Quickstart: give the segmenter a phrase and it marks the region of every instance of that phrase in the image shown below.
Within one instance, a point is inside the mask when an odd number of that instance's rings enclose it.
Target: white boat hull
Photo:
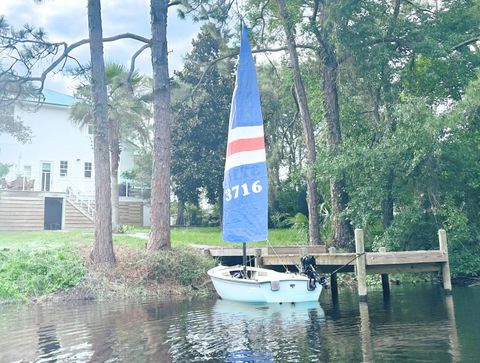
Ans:
[[[309,280],[307,277],[291,273],[282,273],[271,270],[261,268],[247,267],[249,278],[245,279],[239,276],[244,266],[219,266],[207,271],[220,298],[227,300],[254,303],[294,303],[314,301],[318,301],[322,290],[322,285],[317,282],[314,289],[309,289]]]

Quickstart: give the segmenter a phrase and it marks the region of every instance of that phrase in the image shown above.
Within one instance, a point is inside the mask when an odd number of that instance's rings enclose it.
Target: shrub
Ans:
[[[153,269],[151,278],[162,281],[168,279],[177,281],[185,286],[201,284],[204,280],[206,271],[216,265],[216,261],[211,258],[203,255],[197,250],[181,248],[183,249],[175,249],[156,252],[147,257],[147,262]]]
[[[29,296],[36,296],[52,292],[74,286],[80,282],[86,273],[81,257],[70,250],[64,249],[59,250],[30,252],[30,253],[18,251],[4,254],[0,263],[0,299],[25,299]]]

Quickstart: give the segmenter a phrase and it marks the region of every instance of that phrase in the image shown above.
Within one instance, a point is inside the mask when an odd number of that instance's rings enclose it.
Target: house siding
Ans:
[[[128,225],[139,226],[143,226],[143,202],[135,201],[120,201],[119,210],[119,220],[121,225],[127,224]]]
[[[40,230],[44,230],[44,198],[30,193],[6,196],[3,192],[0,196],[0,231],[19,231]]]
[[[45,197],[58,197],[63,198],[63,218],[62,229],[69,230],[94,230],[94,224],[91,220],[68,200],[63,193],[46,193],[40,192],[10,191],[0,191],[0,231],[19,231],[40,230],[44,230],[44,219]],[[120,200],[120,224],[125,224],[137,226],[143,226],[143,201],[124,201]]]

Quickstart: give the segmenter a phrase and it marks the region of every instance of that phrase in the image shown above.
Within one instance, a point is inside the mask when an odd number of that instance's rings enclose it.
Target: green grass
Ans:
[[[93,245],[93,232],[77,231],[32,231],[30,232],[0,232],[0,251],[4,250],[25,251],[41,251],[69,247],[77,247]],[[172,248],[183,247],[193,244],[197,244],[221,246],[230,246],[233,244],[223,242],[221,238],[221,229],[214,227],[192,227],[182,228],[176,227],[171,229]],[[147,242],[149,229],[145,228],[136,228],[126,234],[114,234],[113,239],[115,245],[123,245],[134,247],[143,248]],[[302,237],[298,230],[292,229],[273,229],[269,231],[269,244],[274,245],[297,245],[302,244]],[[267,242],[258,242],[251,245],[267,245]]]
[[[40,231],[18,232],[2,232],[0,234],[0,250],[11,250],[30,251],[34,250],[39,251],[67,247],[76,247],[89,244],[93,241],[93,232],[73,231]]]
[[[172,247],[174,248],[187,246],[191,244],[201,245],[224,246],[230,246],[233,244],[222,241],[221,230],[219,227],[172,227],[171,232]],[[269,239],[268,244],[275,245],[296,245],[305,244],[304,239],[300,231],[293,229],[269,229]],[[143,233],[148,236],[149,229],[144,228],[136,228],[132,233]],[[252,245],[267,245],[267,242],[258,242],[256,243],[252,243]]]

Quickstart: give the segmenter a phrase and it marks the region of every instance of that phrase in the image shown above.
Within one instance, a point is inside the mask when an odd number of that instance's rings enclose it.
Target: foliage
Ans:
[[[231,60],[216,63],[208,69],[207,64],[217,58],[228,40],[219,34],[218,28],[212,33],[212,27],[204,26],[196,39],[192,41],[193,49],[186,57],[184,67],[180,72],[176,72],[176,81],[174,115],[172,131],[172,168],[173,190],[181,203],[189,202],[193,204],[198,204],[201,188],[206,192],[205,196],[210,203],[218,203],[222,195],[223,166],[225,161],[226,140],[231,97],[233,90],[233,65]]]
[[[134,226],[124,224],[120,226],[119,233],[124,233],[122,234],[132,232],[134,230]]]
[[[150,81],[136,72],[134,72],[129,79],[129,74],[125,66],[115,63],[107,63],[105,66],[105,74],[107,89],[107,98],[109,113],[109,123],[117,125],[120,129],[119,137],[123,141],[127,140],[137,145],[147,146],[151,145],[150,134],[148,121],[150,117],[150,104],[151,98]],[[77,86],[75,90],[75,95],[76,101],[71,109],[71,119],[80,126],[93,125],[93,105],[91,89],[91,75],[88,66],[81,75],[84,79],[84,83]],[[108,136],[112,138],[113,134]]]
[[[7,252],[0,255],[0,299],[24,299],[33,296],[37,296],[74,286],[80,282],[84,276],[86,271],[82,261],[80,257],[70,249],[62,249],[58,250],[40,251],[23,252],[25,251],[11,252]]]
[[[11,164],[0,163],[0,179],[6,176],[9,173],[10,167],[13,165]]]
[[[153,278],[156,280],[164,281],[169,279],[177,281],[186,286],[195,285],[203,282],[207,270],[213,267],[217,264],[212,258],[199,254],[197,250],[188,249],[174,249],[157,252],[150,254],[147,258],[147,263],[151,266],[152,270],[149,278]]]
[[[13,106],[3,105],[0,102],[0,134],[6,134],[10,135],[16,139],[20,142],[25,143],[29,142],[31,139],[31,129],[23,124],[23,122],[17,117],[12,114],[8,114],[7,110],[12,109],[13,111]]]

